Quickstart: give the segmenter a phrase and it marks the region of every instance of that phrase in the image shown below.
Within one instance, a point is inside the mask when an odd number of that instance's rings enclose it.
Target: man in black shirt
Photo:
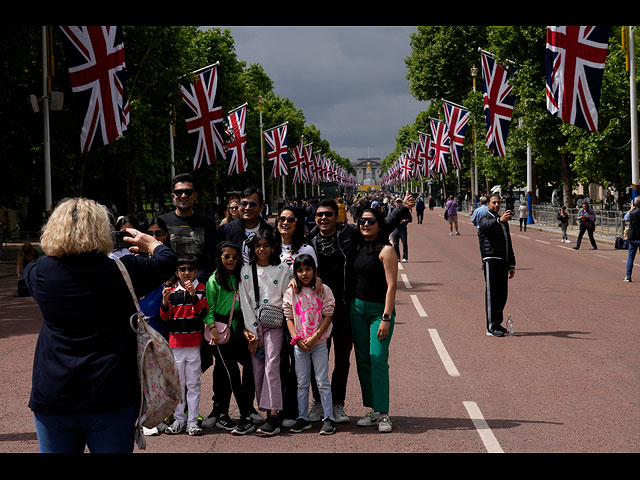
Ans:
[[[214,236],[216,229],[216,224],[213,218],[195,211],[194,206],[198,196],[193,177],[189,174],[180,174],[172,179],[172,200],[176,209],[159,217],[166,222],[169,232],[169,239],[173,250],[179,255],[195,255],[198,260],[198,281],[205,283],[213,272],[215,251]]]

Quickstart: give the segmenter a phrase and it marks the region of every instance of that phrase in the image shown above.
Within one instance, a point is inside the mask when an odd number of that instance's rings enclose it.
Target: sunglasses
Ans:
[[[241,201],[240,204],[242,207],[246,209],[248,207],[252,209],[254,209],[258,207],[258,203],[254,201]]]
[[[366,224],[373,225],[377,223],[377,219],[375,218],[362,218],[358,219],[358,223],[361,227],[362,226]]]
[[[329,218],[334,216],[334,212],[328,211],[324,212],[316,212],[316,217],[321,217],[319,218],[325,217],[325,216]]]
[[[194,189],[177,189],[173,191],[173,194],[177,196],[177,197],[181,197],[183,194],[187,196],[191,196],[194,192]]]
[[[158,238],[164,235],[166,233],[162,230],[150,230],[146,232],[146,233],[151,236],[156,236],[154,237]]]
[[[280,216],[277,220],[281,223],[289,222],[287,223],[295,223],[297,218],[293,217]]]
[[[222,259],[227,260],[231,259],[235,261],[238,260],[239,256],[236,254],[222,254],[221,257]]]
[[[255,246],[255,250],[264,249],[266,249],[271,248],[271,244],[265,243],[267,244],[256,244]]]
[[[178,266],[178,271],[182,272],[183,273],[189,271],[187,272],[191,272],[195,271],[195,267],[191,266],[180,266],[179,268]]]
[[[240,207],[236,206],[232,206],[228,207],[230,210],[236,210]]]

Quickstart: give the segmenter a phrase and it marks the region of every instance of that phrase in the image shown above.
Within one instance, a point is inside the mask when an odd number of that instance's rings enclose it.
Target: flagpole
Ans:
[[[635,68],[635,45],[632,26],[627,26],[628,31],[629,59],[630,83],[630,102],[631,124],[631,165],[632,203],[639,194],[639,185],[640,181],[639,172],[638,145],[637,101],[636,94],[636,86],[635,79],[636,75]]]
[[[264,164],[263,158],[264,160],[263,143],[263,132],[262,109],[262,96],[260,95],[258,96],[259,110],[259,116],[260,138],[260,153],[261,151],[260,159],[261,167],[262,185],[262,189],[263,199],[266,195],[265,185]]]
[[[42,26],[42,39],[43,83],[43,116],[44,138],[44,155],[45,177],[45,209],[49,214],[52,210],[52,191],[51,178],[50,145],[49,110],[49,80],[48,53],[48,26]]]

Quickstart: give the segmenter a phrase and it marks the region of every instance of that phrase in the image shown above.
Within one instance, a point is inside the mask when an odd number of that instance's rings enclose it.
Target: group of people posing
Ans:
[[[193,210],[198,194],[193,178],[186,173],[173,179],[172,199],[176,209],[136,227],[134,219],[121,218],[115,236],[123,245],[114,244],[114,225],[105,206],[84,198],[65,199],[52,213],[42,231],[41,244],[44,255],[24,268],[25,283],[42,311],[43,322],[36,348],[30,401],[41,451],[132,451],[140,396],[136,362],[136,335],[128,323],[135,306],[113,258],[118,257],[128,271],[141,307],[151,325],[165,336],[173,350],[184,394],[170,421],[157,427],[169,434],[201,435],[204,428],[218,428],[240,436],[253,432],[271,437],[285,428],[294,434],[312,428],[313,422],[320,422],[320,434],[332,434],[337,424],[351,421],[344,409],[351,353],[354,349],[364,411],[356,425],[375,426],[381,433],[393,430],[389,412],[389,347],[394,328],[398,256],[388,240],[392,231],[415,206],[415,198],[408,194],[388,217],[371,207],[359,211],[356,224],[338,221],[339,207],[333,199],[320,200],[315,211],[315,227],[305,227],[305,212],[288,204],[279,210],[273,226],[261,214],[264,204],[261,190],[247,187],[235,202],[239,215],[217,226],[214,219]],[[213,410],[205,417],[199,417],[202,373],[211,367]],[[230,399],[234,398],[240,415],[230,418]],[[333,349],[334,367],[330,373],[329,354]]]

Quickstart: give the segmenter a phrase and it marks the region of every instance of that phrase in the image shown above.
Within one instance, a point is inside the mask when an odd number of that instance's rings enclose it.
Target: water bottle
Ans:
[[[513,336],[514,331],[513,330],[513,323],[511,319],[511,314],[508,314],[507,324],[507,328],[508,334],[509,335]]]

